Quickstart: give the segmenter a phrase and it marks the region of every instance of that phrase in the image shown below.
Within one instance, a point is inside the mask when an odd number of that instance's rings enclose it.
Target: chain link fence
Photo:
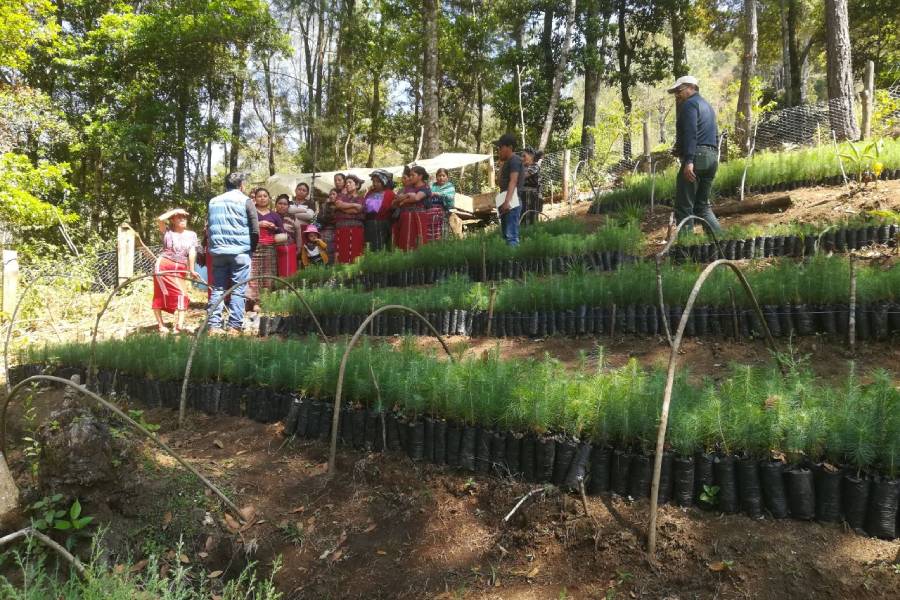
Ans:
[[[109,251],[102,251],[97,254],[94,271],[94,280],[92,284],[92,291],[101,291],[107,289],[111,289],[117,285],[119,276],[118,269],[118,252],[114,249]],[[153,273],[155,260],[139,247],[134,249],[134,275]],[[161,245],[147,246],[157,256],[162,249]]]

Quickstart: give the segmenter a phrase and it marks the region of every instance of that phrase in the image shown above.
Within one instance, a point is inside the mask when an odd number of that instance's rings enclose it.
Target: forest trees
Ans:
[[[826,0],[825,6],[828,96],[831,103],[829,113],[831,120],[831,127],[839,140],[847,139],[854,140],[859,139],[860,131],[853,112],[854,100],[854,85],[852,71],[851,50],[847,6],[847,0]]]
[[[723,120],[746,132],[762,106],[787,107],[832,97],[851,101],[865,60],[874,60],[879,87],[892,84],[891,69],[900,57],[892,0],[510,0],[103,0],[22,0],[0,3],[0,141],[8,156],[0,181],[15,181],[6,192],[33,222],[56,225],[56,205],[64,221],[79,216],[82,240],[95,233],[107,236],[126,220],[140,232],[164,208],[177,202],[200,213],[226,170],[246,170],[259,182],[278,170],[321,171],[354,166],[402,163],[442,151],[489,151],[488,141],[503,132],[518,132],[526,144],[546,146],[549,151],[582,145],[581,159],[631,160],[633,125],[653,112],[659,143],[671,142],[672,104],[661,90],[661,82],[689,72],[716,79],[702,81]],[[746,10],[755,6],[758,34],[753,53],[753,38]],[[857,135],[849,109],[840,125],[848,138]],[[15,218],[7,200],[0,218],[7,222]],[[748,68],[742,77],[739,56],[745,56]],[[615,152],[593,152],[600,145]]]
[[[735,123],[735,135],[738,146],[742,148],[745,153],[749,151],[751,135],[753,126],[752,79],[755,75],[757,60],[758,28],[757,17],[757,0],[743,0],[743,51],[741,59],[741,66],[740,87],[738,95]]]

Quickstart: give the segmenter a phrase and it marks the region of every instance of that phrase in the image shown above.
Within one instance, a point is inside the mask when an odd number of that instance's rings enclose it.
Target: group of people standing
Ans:
[[[245,282],[229,294],[228,329],[241,330],[245,310],[254,310],[262,290],[271,289],[277,277],[289,276],[299,268],[332,263],[352,263],[368,248],[377,250],[392,247],[407,251],[445,236],[449,211],[454,206],[455,188],[446,169],[438,169],[435,184],[429,185],[429,174],[422,166],[405,167],[398,189],[390,172],[378,169],[370,173],[371,184],[366,192],[361,192],[364,181],[354,174],[336,173],[327,198],[317,203],[306,183],[297,184],[292,199],[286,194],[278,195],[273,205],[270,191],[261,187],[252,189],[245,196],[243,175],[232,173],[226,179],[226,192],[212,199],[209,204],[205,246],[201,248],[197,235],[186,228],[188,215],[182,208],[159,215],[158,220],[163,250],[156,267],[153,307],[160,332],[168,331],[162,319],[162,312],[177,313],[175,332],[181,331],[187,306],[186,279],[193,278],[198,255],[204,253],[210,279],[210,330],[214,333],[225,328],[222,322],[222,296],[231,283]]]

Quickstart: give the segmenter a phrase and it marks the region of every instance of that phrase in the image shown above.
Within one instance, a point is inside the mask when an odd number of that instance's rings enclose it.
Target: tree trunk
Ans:
[[[268,124],[266,128],[268,144],[268,169],[270,177],[276,173],[275,159],[276,127],[276,106],[269,62],[269,57],[263,62],[264,72],[264,81],[267,98],[268,118]]]
[[[784,92],[785,105],[788,107],[795,106],[794,89],[791,80],[792,71],[791,66],[792,60],[792,53],[790,23],[788,16],[790,0],[780,0],[780,14],[781,28],[782,50],[782,85]]]
[[[229,156],[228,160],[229,172],[236,172],[238,167],[241,131],[241,119],[243,107],[245,82],[244,70],[246,58],[246,50],[241,50],[238,60],[239,62],[238,68],[233,81],[233,88],[231,130],[231,139]]]
[[[377,141],[377,135],[380,125],[380,73],[374,71],[372,75],[373,79],[372,102],[370,117],[369,148],[369,153],[367,161],[367,168],[373,168],[375,161],[375,152]]]
[[[618,46],[617,51],[619,67],[619,76],[620,90],[624,116],[623,139],[623,157],[625,161],[630,161],[632,156],[632,138],[631,134],[632,114],[632,102],[630,97],[631,75],[630,71],[631,61],[631,50],[628,44],[627,31],[627,8],[625,0],[619,0],[618,7]]]
[[[659,130],[659,143],[663,144],[667,143],[666,121],[671,108],[671,103],[664,100],[661,100],[658,106],[657,117],[657,122]]]
[[[181,91],[178,95],[177,108],[176,128],[175,159],[176,165],[174,194],[176,198],[184,195],[185,189],[186,160],[187,148],[186,144],[187,132],[188,88],[186,84],[182,84]]]
[[[572,36],[576,13],[576,0],[570,0],[566,21],[565,36],[554,76],[552,87],[551,96],[540,139],[539,148],[542,152],[545,149],[550,138],[556,109],[558,104],[568,59],[568,56],[572,41]]]
[[[801,54],[797,32],[798,22],[800,18],[800,8],[797,4],[797,0],[786,0],[787,8],[786,21],[789,52],[789,79],[791,87],[790,100],[792,106],[797,106],[805,103],[805,92],[804,83],[805,79],[802,72],[805,57],[808,52],[808,45],[806,53]]]
[[[741,77],[735,121],[735,135],[737,144],[745,153],[749,152],[750,139],[752,132],[752,79],[755,74],[757,58],[758,33],[756,0],[744,0],[743,20],[745,29],[744,33]]]
[[[847,0],[825,0],[827,75],[830,120],[832,129],[839,140],[847,139],[854,140],[859,139],[860,131],[853,112],[854,102],[854,94],[852,73],[851,48],[847,10]]]
[[[440,0],[424,0],[425,40],[423,79],[423,158],[431,158],[438,155],[440,151],[439,128],[438,62],[438,44],[440,9]]]
[[[544,14],[540,45],[543,59],[543,65],[542,72],[546,78],[550,78],[555,71],[556,64],[553,59],[553,26],[555,15],[554,6],[554,2],[548,2]]]
[[[479,78],[476,85],[476,93],[478,109],[478,116],[476,134],[476,153],[481,153],[481,149],[483,140],[484,110],[484,100],[482,83],[480,78]]]
[[[609,18],[609,14],[604,12],[601,16],[600,0],[590,0],[587,9],[584,33],[585,39],[584,70],[584,106],[581,137],[582,153],[581,159],[590,160],[595,156],[595,141],[592,129],[596,126],[597,100],[602,82],[602,71],[606,37],[605,31]]]
[[[680,77],[688,74],[689,70],[687,63],[684,21],[682,12],[684,8],[680,2],[677,1],[672,3],[669,14],[672,37],[673,65],[673,75],[676,79]]]

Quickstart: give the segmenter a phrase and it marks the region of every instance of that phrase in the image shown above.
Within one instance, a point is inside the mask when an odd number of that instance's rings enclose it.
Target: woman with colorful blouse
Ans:
[[[405,168],[403,178],[404,186],[401,192],[394,197],[393,207],[399,210],[399,218],[394,226],[393,247],[405,250],[413,249],[427,241],[427,225],[425,220],[426,202],[431,194],[431,190],[427,183],[428,174],[424,168],[418,165]]]
[[[196,233],[187,229],[187,221],[189,214],[184,209],[172,209],[157,218],[163,249],[155,264],[153,281],[154,287],[152,307],[160,333],[169,333],[162,317],[163,310],[170,314],[177,313],[176,320],[173,329],[174,333],[180,333],[184,326],[184,316],[189,304],[187,276],[193,278],[197,250],[199,243]]]
[[[371,186],[364,198],[365,212],[365,242],[371,250],[380,250],[389,247],[391,236],[391,220],[392,203],[394,199],[394,191],[388,188],[391,178],[389,173],[380,169],[372,172],[371,177]]]
[[[259,241],[256,249],[251,258],[251,277],[262,275],[277,276],[277,255],[275,247],[276,235],[285,233],[282,217],[277,212],[270,210],[270,194],[265,188],[258,188],[254,197],[260,229]],[[261,290],[271,290],[275,281],[271,279],[250,279],[247,289],[248,311],[253,310],[258,302]]]
[[[334,241],[336,262],[348,264],[352,262],[364,252],[364,230],[365,208],[363,198],[358,195],[358,191],[363,182],[359,177],[352,175],[346,175],[343,192],[338,194],[334,202],[334,218],[335,232]]]

